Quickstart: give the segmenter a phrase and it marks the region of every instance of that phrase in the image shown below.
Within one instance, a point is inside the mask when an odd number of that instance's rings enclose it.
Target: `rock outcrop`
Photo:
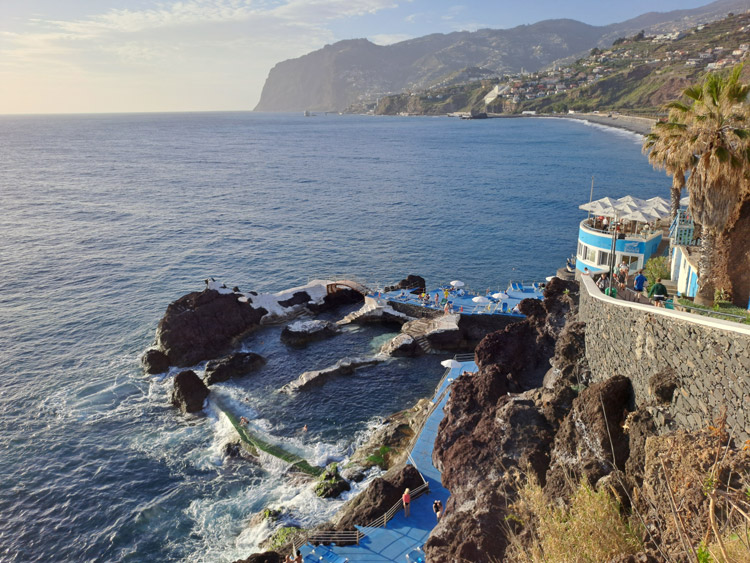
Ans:
[[[244,376],[262,367],[266,362],[265,358],[255,353],[236,353],[221,359],[209,361],[206,365],[205,374],[203,379],[206,385],[211,385],[215,383],[226,381],[231,378]]]
[[[170,366],[170,361],[166,354],[160,350],[151,348],[147,350],[143,355],[141,359],[141,362],[145,372],[149,374],[156,374],[166,372]]]
[[[189,366],[205,360],[217,357],[228,350],[237,340],[258,328],[262,317],[268,312],[262,308],[254,308],[251,304],[238,300],[238,295],[207,289],[201,292],[193,292],[182,297],[169,305],[165,314],[158,325],[156,339],[158,348],[165,353],[171,365],[180,366]]]
[[[209,390],[203,382],[193,370],[187,370],[181,372],[175,376],[171,400],[173,405],[179,408],[185,413],[191,413],[200,411],[203,407],[203,403],[209,394]]]
[[[283,330],[280,337],[285,344],[296,347],[302,347],[311,342],[328,338],[337,335],[340,331],[339,326],[335,323],[323,320],[308,320],[306,321],[297,321],[286,326]]]
[[[426,285],[425,279],[421,276],[410,274],[396,284],[391,286],[386,286],[383,291],[387,292],[401,290],[408,290],[415,293],[421,293],[425,291]]]
[[[337,497],[342,493],[351,489],[348,482],[340,475],[337,464],[334,463],[329,465],[321,476],[315,486],[316,495],[323,498],[333,498]]]
[[[303,373],[295,380],[283,386],[280,391],[286,393],[291,393],[305,389],[311,386],[323,385],[330,378],[343,375],[352,375],[356,369],[377,364],[383,361],[385,358],[375,357],[367,358],[348,358],[340,360],[333,366],[320,370],[309,371]]]

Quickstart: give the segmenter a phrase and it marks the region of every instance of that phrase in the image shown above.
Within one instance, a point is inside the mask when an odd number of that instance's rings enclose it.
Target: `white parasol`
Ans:
[[[472,301],[479,304],[485,304],[490,303],[490,301],[487,297],[483,296],[477,296],[472,298]]]
[[[441,362],[441,365],[447,368],[451,368],[452,369],[456,368],[461,367],[461,363],[453,359],[449,359]]]
[[[460,288],[465,286],[464,282],[463,282],[459,280],[455,280],[450,282],[450,285],[455,288]]]

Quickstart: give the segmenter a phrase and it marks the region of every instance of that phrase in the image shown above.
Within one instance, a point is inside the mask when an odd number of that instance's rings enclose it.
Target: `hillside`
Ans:
[[[501,79],[475,80],[471,83],[455,84],[422,92],[383,97],[373,109],[377,114],[442,114],[461,111],[498,113],[592,111],[621,111],[650,114],[658,113],[665,102],[678,98],[687,85],[697,82],[706,71],[726,68],[747,60],[750,55],[750,13],[743,13],[681,32],[655,35],[640,33],[628,38],[618,38],[610,48],[593,48],[589,55],[565,66],[557,64],[546,70],[529,74],[508,75]],[[367,108],[352,108],[359,111]]]
[[[723,17],[730,11],[743,11],[747,8],[745,0],[719,0],[701,8],[663,13],[649,13],[625,22],[599,27],[568,19],[548,20],[509,29],[483,29],[473,32],[456,32],[448,34],[434,34],[386,46],[376,45],[366,39],[355,39],[338,42],[298,58],[280,62],[271,70],[264,86],[256,111],[342,110],[351,105],[376,100],[384,95],[438,88],[450,83],[450,76],[470,68],[479,69],[482,79],[525,71],[536,72],[561,59],[578,57],[596,46],[608,46],[618,37],[634,34],[643,29],[649,32],[674,31]]]

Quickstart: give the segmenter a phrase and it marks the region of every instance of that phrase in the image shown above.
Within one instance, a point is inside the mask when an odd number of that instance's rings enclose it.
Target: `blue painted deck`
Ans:
[[[472,300],[477,294],[462,290],[456,290],[444,287],[426,292],[428,300],[420,300],[419,295],[411,293],[405,290],[399,290],[388,292],[381,292],[372,296],[379,296],[384,299],[439,310],[444,310],[447,291],[447,300],[453,313],[472,314],[496,314],[523,317],[521,313],[512,313],[513,308],[522,300],[528,298],[543,299],[543,289],[528,285],[514,284],[515,287],[510,287],[503,292],[506,296],[496,300],[489,295],[483,295],[491,301],[480,305]]]
[[[347,560],[351,562],[424,562],[424,556],[421,549],[437,522],[432,507],[433,500],[440,499],[445,507],[450,493],[442,486],[440,473],[432,464],[432,452],[439,425],[443,417],[443,408],[449,397],[451,383],[464,372],[475,372],[478,368],[474,362],[462,362],[460,367],[452,368],[436,392],[433,401],[440,401],[426,422],[411,452],[415,464],[429,484],[429,492],[412,501],[410,515],[407,519],[402,510],[383,528],[357,528],[369,534],[358,545],[348,546],[323,546],[313,547],[308,545],[301,547],[304,563],[343,563]]]

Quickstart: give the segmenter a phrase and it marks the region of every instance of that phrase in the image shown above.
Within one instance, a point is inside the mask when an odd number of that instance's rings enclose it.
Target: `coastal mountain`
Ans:
[[[433,34],[385,46],[376,45],[365,38],[341,41],[300,57],[278,63],[270,72],[255,111],[343,110],[353,104],[390,94],[442,86],[449,75],[474,67],[489,77],[524,71],[535,72],[558,60],[577,56],[596,46],[608,46],[616,39],[643,30],[654,33],[686,29],[695,25],[723,17],[730,11],[744,12],[747,8],[746,0],[720,0],[700,8],[662,13],[649,13],[627,21],[606,26],[593,26],[570,19],[547,20],[510,29],[483,29],[473,32],[456,32],[448,34]]]

